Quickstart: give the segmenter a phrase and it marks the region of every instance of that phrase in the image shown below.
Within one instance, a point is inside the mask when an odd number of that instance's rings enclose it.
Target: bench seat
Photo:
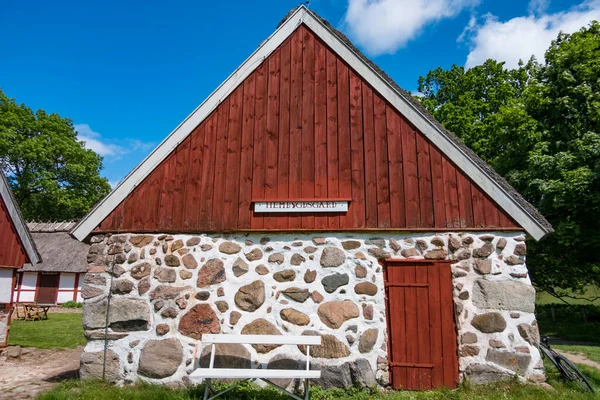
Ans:
[[[230,379],[275,379],[288,378],[311,379],[317,379],[321,377],[321,371],[315,370],[284,370],[262,369],[237,369],[233,368],[229,369],[225,368],[214,368],[212,369],[200,368],[193,371],[190,377],[193,378]]]

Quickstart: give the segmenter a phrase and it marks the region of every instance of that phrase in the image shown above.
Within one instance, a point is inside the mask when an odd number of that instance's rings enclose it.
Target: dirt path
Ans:
[[[590,366],[596,368],[600,370],[600,363],[594,361],[587,358],[584,354],[572,352],[568,352],[556,349],[554,350],[558,353],[564,356],[574,363],[579,364]]]
[[[74,349],[54,350],[43,350],[32,348],[25,348],[20,358],[12,358],[0,357],[0,399],[32,399],[38,394],[49,390],[58,382],[66,379],[76,377],[79,367],[79,359],[82,347]]]

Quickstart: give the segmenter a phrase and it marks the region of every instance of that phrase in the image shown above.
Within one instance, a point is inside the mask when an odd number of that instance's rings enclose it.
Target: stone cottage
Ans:
[[[534,309],[535,294],[525,264],[527,234],[537,241],[553,230],[546,220],[505,181],[360,52],[339,32],[303,5],[286,16],[274,33],[137,167],[71,231],[77,239],[91,243],[83,290],[85,331],[88,342],[81,359],[82,377],[101,375],[104,349],[107,345],[106,377],[122,383],[140,379],[156,383],[187,382],[194,367],[195,345],[205,333],[322,335],[323,345],[312,350],[313,367],[323,370],[322,386],[348,386],[354,381],[410,389],[453,387],[464,378],[478,383],[514,376],[535,381],[544,380]],[[293,366],[302,358],[303,346],[219,346],[217,364],[250,368]]]

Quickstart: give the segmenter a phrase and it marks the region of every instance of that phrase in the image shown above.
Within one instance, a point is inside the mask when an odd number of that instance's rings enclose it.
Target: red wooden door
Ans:
[[[52,304],[56,303],[59,283],[59,274],[45,274],[41,273],[39,281],[39,287],[36,302],[44,304]]]
[[[449,262],[429,261],[413,261],[408,262],[400,261],[388,262],[385,269],[385,277],[389,341],[388,346],[391,383],[394,389],[425,390],[440,387],[456,388],[458,376],[457,339],[454,318],[451,271]]]

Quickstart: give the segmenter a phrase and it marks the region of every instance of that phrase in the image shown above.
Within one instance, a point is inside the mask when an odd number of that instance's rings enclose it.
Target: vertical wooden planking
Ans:
[[[389,172],[390,202],[390,206],[391,226],[396,227],[406,227],[405,204],[404,178],[403,165],[403,155],[401,131],[401,118],[391,106],[387,105],[386,116],[388,143]]]
[[[458,201],[459,206],[460,222],[460,227],[464,228],[467,227],[472,227],[474,219],[473,214],[473,208],[471,190],[471,184],[468,178],[464,176],[462,172],[457,170]]]
[[[183,222],[185,193],[188,186],[182,183],[187,181],[187,175],[189,168],[189,155],[191,144],[191,136],[188,136],[180,145],[177,152],[175,172],[176,183],[174,187],[173,196],[173,218],[171,227],[175,230],[181,230],[183,227]]]
[[[266,143],[266,151],[265,158],[266,162],[265,179],[265,197],[269,199],[277,199],[278,191],[277,183],[278,179],[277,173],[278,157],[279,123],[279,115],[280,65],[281,55],[280,51],[277,51],[269,57],[268,93],[266,129],[267,134]],[[277,218],[265,214],[264,223],[265,227],[271,228],[275,226]]]
[[[384,100],[378,95],[374,95],[373,101],[374,107],[375,154],[375,160],[377,181],[376,185],[377,201],[377,219],[379,228],[388,228],[391,226],[390,221],[390,210],[389,177],[388,152],[386,115],[386,105]]]
[[[350,121],[351,143],[352,193],[352,200],[351,204],[352,216],[353,221],[352,226],[356,228],[365,227],[365,177],[364,172],[365,168],[364,157],[363,115],[362,102],[362,86],[360,77],[350,70],[350,105]]]
[[[483,196],[483,206],[484,210],[485,220],[486,227],[499,227],[499,214],[498,209],[491,199],[485,193]]]
[[[338,127],[339,170],[339,197],[347,199],[351,199],[352,195],[351,147],[350,124],[350,105],[349,70],[345,63],[338,58],[337,63],[337,86],[338,92],[337,99],[338,113],[337,111]],[[350,201],[348,213],[341,213],[339,218],[340,228],[353,228],[352,221],[353,204]]]
[[[201,182],[201,196],[200,209],[197,228],[200,230],[209,230],[212,224],[212,209],[214,198],[214,190],[213,192],[214,183],[216,155],[215,151],[217,142],[217,126],[218,114],[216,109],[209,118],[206,123],[203,154],[204,154],[203,168]]]
[[[303,25],[260,65],[187,137],[173,151],[128,197],[121,207],[123,218],[115,210],[97,227],[105,230],[168,231],[211,231],[243,229],[330,229],[395,228],[519,228],[512,218],[479,189],[399,113],[378,95],[334,53]],[[257,214],[252,211],[252,201],[274,199],[297,198],[310,199],[351,198],[348,213],[324,213]],[[223,123],[224,108],[228,119]]]
[[[160,193],[162,184],[163,168],[159,165],[145,180],[145,184],[149,186],[150,189],[147,193],[147,202],[143,219],[143,229],[150,229],[156,225],[156,220],[159,213]]]
[[[446,223],[446,227],[451,228],[455,228],[460,226],[459,221],[458,195],[457,191],[456,170],[454,166],[448,161],[446,157],[442,157],[442,168],[444,187]]]
[[[498,206],[496,205],[499,211],[499,226],[503,228],[519,228],[518,224],[515,223],[505,211]]]
[[[406,287],[389,287],[391,306],[388,310],[399,310],[395,313],[388,313],[391,320],[392,332],[390,336],[393,336],[393,346],[391,349],[391,357],[390,361],[396,363],[407,363],[407,347],[406,316],[405,311],[407,306],[405,300]],[[387,282],[390,284],[400,284],[405,283],[403,266],[391,264],[387,266],[391,279]],[[405,386],[407,376],[406,369],[397,368],[394,374],[394,381],[397,389],[397,383]]]
[[[266,118],[268,94],[267,92],[268,68],[268,62],[264,62],[256,71],[255,106],[253,156],[252,185],[252,200],[260,200],[266,198],[265,190],[266,160],[265,148],[267,139],[265,135],[267,124],[267,116]],[[262,229],[264,225],[264,218],[263,214],[252,211],[251,229]]]
[[[199,216],[201,205],[202,174],[204,142],[206,131],[205,124],[202,124],[194,130],[191,135],[190,160],[189,170],[187,180],[187,187],[185,199],[185,207],[183,225],[185,230],[197,229],[199,222]]]
[[[134,214],[136,209],[135,205],[139,204],[140,200],[141,200],[140,195],[141,187],[137,186],[124,201],[125,203],[125,210],[122,222],[118,225],[118,229],[123,230],[132,230],[133,228]]]
[[[239,198],[240,174],[241,143],[243,111],[243,103],[244,95],[243,91],[244,85],[239,85],[230,96],[229,113],[227,151],[227,166],[225,174],[226,180],[224,204],[224,212],[222,218],[224,228],[238,227],[238,222],[239,206],[238,202]]]
[[[224,206],[226,181],[227,157],[227,152],[229,125],[230,97],[228,97],[219,106],[217,112],[217,124],[216,129],[217,131],[215,153],[215,171],[213,189],[212,217],[210,219],[210,226],[212,229],[221,230],[224,228],[223,221],[223,215],[226,211]]]
[[[326,48],[327,78],[327,182],[327,198],[339,198],[339,179],[338,128],[337,124],[338,119],[337,98],[337,56],[330,50]],[[328,229],[339,229],[339,215],[336,213],[328,213]]]
[[[289,198],[304,198],[302,191],[302,135],[303,129],[302,112],[303,98],[302,94],[303,86],[303,39],[305,28],[301,25],[293,35],[291,42],[291,80],[290,117],[289,130],[290,128],[289,159]],[[293,229],[297,229],[302,227],[302,213],[290,213],[288,220],[288,228]]]
[[[405,120],[402,120],[401,128],[402,146],[404,166],[404,186],[406,214],[406,227],[419,227],[420,223],[419,181],[418,178],[417,155],[415,132],[412,127],[407,124]]]
[[[407,363],[418,363],[419,358],[418,337],[419,334],[418,329],[417,308],[420,301],[417,297],[417,289],[414,287],[408,287],[405,289],[406,293],[406,303],[404,311],[406,315],[406,338],[410,345],[407,344],[406,355]],[[404,271],[406,283],[415,283],[416,277],[416,268],[415,264],[408,264],[402,267]],[[407,379],[406,383],[408,389],[416,389],[416,368],[409,368],[407,375]]]
[[[116,231],[120,231],[120,226],[122,221],[123,213],[124,208],[127,201],[127,199],[126,199],[122,202],[115,208],[111,224],[111,230]]]
[[[371,88],[363,82],[362,87],[363,120],[364,132],[364,169],[366,197],[365,206],[365,223],[367,228],[374,228],[378,226],[377,213],[377,174],[375,148],[374,110],[373,92]]]
[[[165,229],[172,226],[173,198],[173,192],[176,181],[175,170],[176,152],[172,152],[163,163],[163,175],[161,184],[159,209],[158,218],[158,226],[154,226],[155,229]]]
[[[291,63],[291,40],[287,40],[282,46],[280,52],[281,61],[280,62],[281,68],[280,72],[279,115],[278,149],[277,180],[277,199],[285,199],[289,198],[289,171],[290,164],[289,160],[290,150],[290,85]],[[278,213],[275,219],[275,229],[288,229],[288,213]]]
[[[418,363],[423,364],[431,364],[433,360],[431,359],[430,324],[430,306],[428,297],[429,287],[420,287],[416,288],[418,303],[417,301],[418,349]],[[427,368],[421,368],[418,372],[418,377],[417,388],[420,390],[427,390],[431,389],[431,370]],[[427,264],[417,264],[416,269],[416,282],[428,284],[428,270],[434,266]]]
[[[148,191],[152,189],[144,180],[139,187],[139,199],[136,204],[136,206],[132,211],[133,215],[133,221],[132,230],[136,232],[143,230],[146,212],[146,209],[148,205]]]
[[[443,333],[441,321],[440,279],[440,264],[436,264],[427,269],[428,275],[428,292],[430,327],[430,342],[431,362],[434,366],[432,373],[432,386],[435,388],[442,386],[444,376],[442,338]]]
[[[252,194],[253,155],[255,115],[255,84],[256,74],[252,73],[245,81],[243,86],[243,116],[241,138],[240,173],[240,182],[238,206],[238,228],[243,229],[247,229],[251,228],[251,222],[252,212],[251,208]]]
[[[315,40],[315,109],[314,113],[315,125],[315,198],[320,199],[327,198],[328,193],[327,190],[328,185],[327,166],[328,157],[327,150],[327,72],[326,49],[320,41]],[[314,228],[319,229],[328,228],[328,219],[326,213],[316,213]]]
[[[420,214],[421,218],[421,222],[420,226],[425,227],[434,227],[434,209],[433,198],[432,175],[428,141],[418,131],[416,135],[417,153],[417,162],[419,182]]]
[[[443,382],[445,387],[454,388],[456,385],[458,370],[457,372],[458,365],[457,354],[456,331],[454,323],[454,316],[452,286],[452,280],[450,264],[444,263],[439,263],[440,275],[441,316],[442,330],[442,346],[444,370],[444,377]]]
[[[430,154],[432,177],[432,187],[434,215],[434,225],[438,228],[446,228],[445,200],[445,196],[443,172],[442,157],[438,149],[434,146],[430,144]]]
[[[306,199],[315,198],[315,119],[314,115],[315,109],[315,46],[313,34],[304,28],[302,69],[303,75],[302,86],[302,162],[301,167],[302,193],[302,197]],[[307,229],[315,228],[315,219],[313,214],[307,213],[302,214],[302,228]]]
[[[477,186],[473,184],[471,187],[472,200],[473,208],[473,223],[474,227],[479,228],[485,227],[485,218],[484,199],[484,195]]]

